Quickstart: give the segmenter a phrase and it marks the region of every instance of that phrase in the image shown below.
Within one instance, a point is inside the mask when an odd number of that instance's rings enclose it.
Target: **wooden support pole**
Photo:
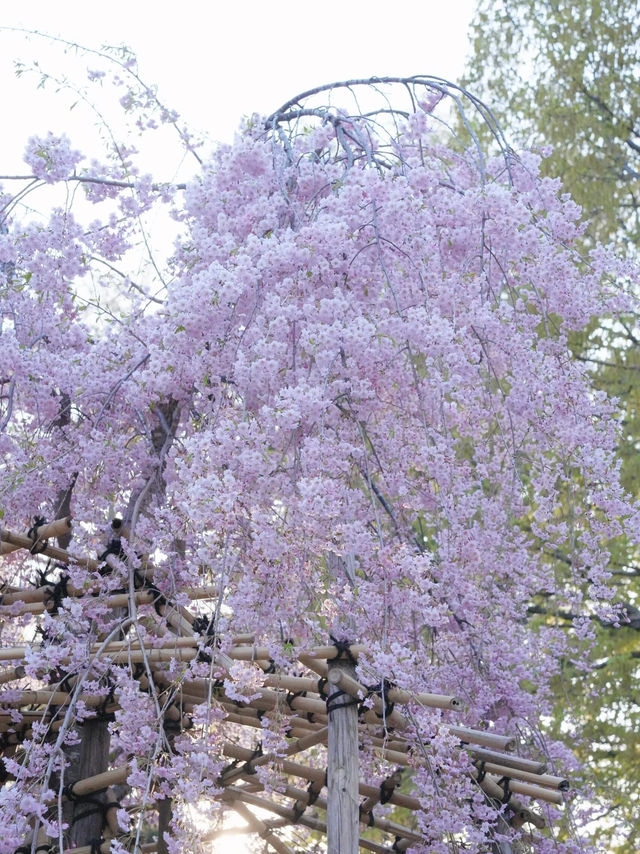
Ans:
[[[341,673],[355,678],[355,667],[347,660],[338,657],[329,663],[327,708],[328,714],[327,802],[327,854],[358,854],[359,842],[359,764],[358,709],[352,698],[338,687]]]

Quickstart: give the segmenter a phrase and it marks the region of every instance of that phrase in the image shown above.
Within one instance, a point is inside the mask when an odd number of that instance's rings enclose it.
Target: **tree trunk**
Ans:
[[[87,720],[78,730],[81,740],[77,770],[77,779],[83,779],[102,772],[108,768],[110,736],[108,729],[108,722],[103,720]],[[102,792],[93,794],[90,802],[82,801],[74,802],[71,835],[71,841],[78,846],[86,845],[102,836],[104,817],[103,811],[98,805],[106,803],[106,794]]]

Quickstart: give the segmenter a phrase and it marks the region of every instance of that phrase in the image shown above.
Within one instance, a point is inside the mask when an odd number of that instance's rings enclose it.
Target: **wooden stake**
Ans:
[[[352,698],[344,693],[338,686],[342,673],[354,678],[356,670],[350,662],[339,657],[329,664],[327,713],[328,717],[327,818],[327,854],[358,854],[359,840],[359,766],[358,709]]]

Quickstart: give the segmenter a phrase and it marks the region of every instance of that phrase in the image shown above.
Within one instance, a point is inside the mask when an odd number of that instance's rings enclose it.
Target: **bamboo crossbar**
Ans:
[[[555,789],[559,791],[567,791],[569,788],[569,782],[565,779],[553,775],[543,774],[537,774],[506,766],[487,762],[483,762],[484,771],[503,777],[507,777],[530,783],[547,788]]]
[[[0,671],[0,685],[13,681],[24,678],[26,674],[24,666],[20,665]]]
[[[360,819],[362,823],[384,832],[403,837],[412,841],[421,842],[423,837],[400,824],[379,816],[369,817],[369,812],[360,805]],[[295,801],[295,806],[299,805],[306,807],[311,799],[310,792],[286,784],[281,793]],[[316,795],[313,801],[313,805],[325,811],[327,810],[327,800]],[[243,775],[243,779],[252,782],[252,775]],[[260,789],[264,788],[261,784]]]
[[[512,750],[515,746],[515,738],[508,736],[504,736],[496,734],[459,726],[450,726],[450,732],[464,743],[470,743],[505,751]]]
[[[5,707],[12,707],[19,708],[23,706],[33,705],[54,706],[64,706],[69,705],[72,695],[66,692],[60,691],[34,690],[24,690],[17,692],[11,692],[9,698],[13,694],[18,694],[11,699],[7,699],[6,695],[0,694],[0,706]],[[104,697],[86,694],[82,694],[76,700],[81,701],[89,708],[101,706],[104,702]]]
[[[446,710],[455,710],[461,707],[461,701],[454,696],[424,693],[420,693],[413,695],[409,692],[397,688],[391,687],[384,692],[389,702],[402,704],[417,703],[428,707]],[[352,696],[356,698],[370,697],[373,702],[373,709],[382,714],[389,705],[384,703],[380,695],[375,693],[371,693],[367,687],[343,672],[338,670],[332,670],[328,676],[328,681],[336,684]]]
[[[249,726],[258,729],[262,729],[262,725],[258,717],[249,718],[236,715],[231,712],[227,712],[226,721],[244,726]],[[289,737],[298,738],[305,737],[315,731],[307,728],[294,725],[293,724],[287,734]]]
[[[251,812],[240,800],[234,802],[234,808],[238,813],[247,823],[251,829],[255,832],[269,845],[279,854],[293,854],[293,852],[282,840],[281,841],[265,823]]]
[[[129,775],[130,771],[128,765],[124,765],[117,768],[86,778],[77,781],[69,786],[69,790],[74,798],[80,798],[106,789],[112,786],[123,784]],[[58,799],[55,797],[51,799],[50,803],[54,803]]]
[[[528,771],[534,774],[543,774],[546,770],[546,763],[536,761],[528,759],[512,754],[507,754],[497,751],[490,750],[466,744],[465,748],[474,758],[520,770]]]
[[[145,652],[151,661],[170,661],[173,657],[186,661],[191,660],[200,653],[196,647],[203,639],[195,636],[192,629],[189,625],[190,638],[184,649],[150,648]],[[258,647],[232,646],[223,653],[215,649],[207,650],[212,657],[220,655],[225,656],[232,660],[250,661],[263,660],[268,661],[270,657],[269,649],[265,647]],[[0,649],[0,661],[18,660],[25,657],[30,650],[39,648],[38,644]],[[122,651],[116,653],[115,663],[130,661],[137,664],[143,660],[142,651],[129,644],[125,647],[118,648]],[[336,651],[334,647],[319,647],[311,651],[319,658],[326,655],[330,659],[336,657]],[[103,650],[103,655],[109,655],[111,644]],[[181,617],[178,621],[181,628],[184,621]],[[96,653],[100,647],[96,645],[92,648]],[[174,640],[171,645],[176,645]],[[62,658],[63,663],[67,660]],[[177,614],[173,617],[179,618]]]
[[[326,834],[326,823],[317,818],[313,818],[304,814],[298,817],[293,809],[273,802],[267,799],[245,791],[239,787],[230,787],[222,794],[222,799],[233,801],[238,799],[264,810],[269,811],[286,818],[290,818],[292,823],[296,823]],[[359,846],[376,854],[388,854],[388,847],[364,838],[360,836]]]
[[[546,826],[545,821],[542,817],[532,811],[527,807],[517,798],[512,793],[508,801],[508,805],[519,817],[524,822],[529,822],[540,829]],[[479,779],[477,769],[473,769],[472,776],[486,795],[490,798],[497,801],[503,801],[504,789],[499,785],[496,778],[487,775],[483,779]]]
[[[3,536],[2,539],[4,546],[1,554],[7,554],[21,548],[27,548],[31,549],[42,545],[47,539],[62,536],[68,533],[72,527],[71,521],[73,517],[69,516],[49,523],[42,524],[35,529],[35,535],[33,538],[25,537],[24,539],[28,542],[27,546],[18,545]]]
[[[63,854],[94,854],[97,847],[90,845],[64,849]],[[157,842],[140,844],[137,850],[142,854],[152,854],[157,851]],[[104,840],[99,848],[100,854],[111,854],[111,848],[113,840]]]
[[[273,764],[285,774],[298,777],[311,782],[324,784],[326,777],[326,771],[308,766],[286,759],[276,758]],[[412,811],[421,810],[419,799],[395,791],[390,797],[389,802]],[[230,758],[245,761],[250,761],[254,751],[229,743],[224,745],[224,754]],[[365,797],[372,797],[379,792],[379,788],[360,782],[359,787],[359,793]]]
[[[302,752],[312,747],[326,742],[328,731],[324,728],[301,738],[296,739],[287,746],[286,757]],[[278,756],[274,753],[262,754],[255,756],[253,751],[248,751],[249,756],[245,756],[245,760],[252,768],[278,761]],[[246,772],[247,768],[232,768],[222,772],[220,779],[221,785],[227,785],[242,774]],[[231,752],[236,746],[227,742],[223,748],[224,755],[236,758]]]
[[[54,589],[54,585],[46,585],[32,590],[22,589],[0,595],[0,615],[11,609],[11,616],[20,616],[27,613],[36,614],[44,613],[48,604],[52,599]],[[97,601],[110,607],[119,607],[129,605],[129,593],[116,593],[104,596],[95,585],[88,589],[77,588],[69,583],[66,588],[66,597],[79,599],[88,596],[88,601],[93,602]],[[168,597],[178,592],[186,595],[193,600],[203,600],[216,598],[220,592],[214,585],[201,588],[188,588],[169,594],[160,594]],[[159,594],[151,589],[141,588],[134,593],[136,604],[153,604],[158,598]],[[14,610],[19,602],[23,607],[19,610]]]
[[[84,558],[73,555],[65,550],[54,546],[48,545],[37,552],[55,560],[67,564],[72,563],[85,568],[91,571],[97,571],[103,562],[90,558]],[[3,530],[0,536],[1,541],[17,547],[29,550],[33,547],[34,543],[29,537],[16,534]]]

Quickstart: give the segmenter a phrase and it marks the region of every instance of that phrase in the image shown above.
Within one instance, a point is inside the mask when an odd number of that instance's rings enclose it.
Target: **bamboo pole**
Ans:
[[[61,548],[49,545],[37,554],[42,554],[55,560],[66,564],[71,563],[81,566],[91,571],[97,571],[102,564],[96,559],[78,557],[73,555]],[[29,537],[18,535],[3,529],[0,536],[1,541],[29,550],[32,546],[33,542]]]
[[[306,654],[300,654],[298,657],[298,661],[310,670],[322,678],[326,678],[328,673],[328,667],[327,662],[320,659],[316,659]]]
[[[327,827],[326,823],[316,818],[304,815],[297,817],[294,810],[236,787],[229,787],[222,795],[222,800],[229,801],[241,800],[262,809],[290,819],[292,823],[300,824],[318,832],[327,833]],[[388,847],[364,838],[360,838],[359,846],[376,854],[389,854]]]
[[[487,761],[536,774],[542,774],[546,769],[546,764],[514,755],[503,753],[469,745],[464,745],[465,749],[470,752],[474,758]]]
[[[31,549],[42,545],[47,539],[62,536],[68,533],[72,527],[71,523],[72,517],[69,516],[38,526],[35,530],[33,539],[27,536],[23,538],[29,542],[29,546],[23,546],[13,543],[9,540],[3,543],[2,554],[7,554],[21,548],[27,548]]]
[[[225,721],[244,726],[249,726],[258,729],[262,729],[262,724],[259,717],[255,715],[251,717],[238,715],[227,709],[230,707],[224,706],[226,713]],[[288,737],[297,738],[302,738],[316,731],[307,727],[300,726],[296,723],[292,723],[291,728],[288,732]],[[187,707],[187,711],[190,711]],[[292,719],[297,721],[298,719]]]
[[[376,794],[365,799],[360,808],[361,813],[367,814],[371,813],[373,807],[381,801],[383,794],[388,801],[394,790],[401,784],[402,778],[402,770],[398,769],[383,781]]]
[[[523,822],[528,822],[533,824],[540,829],[545,827],[545,820],[540,816],[532,811],[527,807],[516,797],[512,794],[508,801],[509,808],[513,810]],[[483,778],[479,775],[476,769],[473,770],[472,776],[486,795],[493,800],[502,801],[504,794],[504,789],[498,785],[497,779],[488,775]]]
[[[261,838],[279,854],[293,854],[293,851],[268,828],[263,821],[258,818],[254,814],[239,798],[234,803],[234,809],[247,823],[253,832],[257,833]]]
[[[65,706],[69,704],[72,695],[66,692],[59,691],[35,690],[25,690],[17,692],[12,691],[8,696],[13,698],[8,700],[4,695],[0,694],[0,705],[18,708],[22,706],[33,705],[56,706]],[[88,707],[93,708],[102,705],[104,701],[104,697],[95,696],[95,695],[83,694],[76,699],[85,703]]]
[[[111,854],[112,840],[103,840],[98,849],[91,845],[84,845],[79,847],[65,848],[63,854],[96,854],[96,850],[103,854]],[[135,850],[141,854],[152,854],[157,851],[157,843],[154,842],[141,845]]]
[[[78,798],[104,790],[108,788],[125,782],[129,774],[129,769],[127,764],[111,770],[79,780],[69,786],[69,790],[73,798]],[[55,797],[51,802],[55,802]]]
[[[371,815],[369,811],[365,811],[361,806],[359,815],[360,823],[377,829],[383,832],[393,834],[417,842],[421,842],[423,837],[406,827],[388,819]],[[294,809],[307,806],[311,800],[309,792],[292,786],[286,785],[282,793],[295,800]],[[326,812],[328,808],[328,803],[326,799],[318,796],[313,801],[313,805]]]
[[[39,613],[35,609],[36,605],[44,605],[46,599],[52,595],[54,584],[47,584],[37,588],[19,588],[3,594],[0,598],[0,606],[5,607],[21,602],[25,607],[24,613]],[[219,595],[219,587],[210,585],[202,588],[185,588],[165,594],[159,594],[168,598],[179,593],[186,595],[193,600],[204,600],[214,598]],[[67,596],[71,598],[81,598],[85,596],[94,597],[101,596],[101,601],[104,601],[99,583],[94,583],[87,587],[77,587],[68,581],[66,588]],[[158,595],[156,591],[143,587],[137,590],[136,595],[148,596],[152,603]],[[125,596],[128,600],[128,594],[112,594],[112,596]],[[27,610],[26,605],[32,606]],[[126,600],[123,604],[127,604]]]
[[[415,842],[421,842],[424,837],[404,826],[385,818],[371,816],[361,808],[360,813],[360,823],[377,829],[383,832],[400,836]],[[299,812],[311,803],[322,810],[327,811],[327,800],[318,795],[323,786],[321,782],[318,783],[311,783],[316,792],[311,792],[289,785],[285,786],[281,793],[295,801],[293,807],[294,811]],[[243,775],[243,779],[252,783],[255,779],[250,775]],[[261,783],[257,787],[260,792],[265,788]]]
[[[492,733],[477,730],[461,726],[451,726],[449,731],[463,742],[484,746],[495,749],[506,751],[512,750],[515,746],[515,739],[510,736],[504,736]]]
[[[24,666],[18,664],[18,666],[10,668],[6,670],[0,671],[0,685],[25,677],[26,673]]]
[[[446,710],[457,710],[462,706],[459,699],[450,695],[419,693],[414,695],[408,692],[394,687],[385,690],[385,695],[390,703],[406,704],[411,703],[418,703],[424,706]],[[385,711],[385,705],[381,697],[377,694],[371,694],[365,685],[343,673],[339,678],[334,670],[332,679],[340,678],[339,686],[353,697],[364,697],[369,695],[373,702],[374,709],[381,713]]]
[[[305,737],[296,739],[287,746],[285,755],[290,756],[305,751],[311,747],[326,742],[328,729],[324,728]],[[279,761],[279,757],[274,753],[263,754],[256,756],[253,751],[246,751],[245,756],[246,765],[252,769],[259,766]],[[220,783],[225,786],[247,771],[247,767],[235,768],[224,770],[220,777]],[[236,758],[233,752],[236,746],[226,743],[223,748],[224,755]]]
[[[532,783],[538,786],[551,788],[560,791],[567,791],[569,788],[569,781],[557,776],[545,774],[537,774],[506,766],[492,763],[484,761],[481,764],[485,771],[503,777],[507,777],[525,782]]]

